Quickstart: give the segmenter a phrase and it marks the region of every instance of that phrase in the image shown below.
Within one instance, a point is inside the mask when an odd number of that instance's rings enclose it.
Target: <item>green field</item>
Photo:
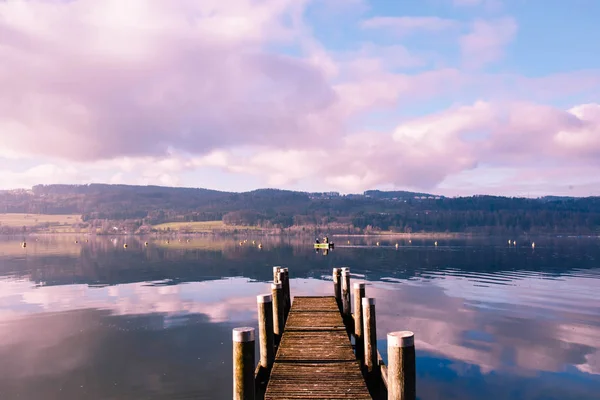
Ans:
[[[186,230],[192,232],[205,232],[220,231],[247,230],[257,230],[261,228],[256,227],[246,226],[226,225],[221,221],[199,221],[197,222],[172,222],[159,224],[153,226],[153,229],[162,230],[168,230],[175,231]]]
[[[81,216],[76,214],[64,215],[31,214],[9,213],[5,214],[0,214],[0,226],[21,227],[25,226],[30,227],[46,223],[64,225],[73,225],[77,223],[81,223]]]

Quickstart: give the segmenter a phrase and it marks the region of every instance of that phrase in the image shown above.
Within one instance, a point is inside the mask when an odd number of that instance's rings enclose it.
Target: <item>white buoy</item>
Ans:
[[[398,248],[399,246],[398,242],[397,244],[396,242],[395,247]]]
[[[436,240],[434,243],[435,246],[438,246],[438,242]]]
[[[535,248],[535,242],[532,242],[532,248]]]
[[[516,245],[516,241],[513,241],[513,245]]]

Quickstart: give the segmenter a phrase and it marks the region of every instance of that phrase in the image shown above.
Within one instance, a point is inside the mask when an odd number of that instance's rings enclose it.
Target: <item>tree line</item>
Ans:
[[[371,191],[356,195],[319,194],[271,189],[263,189],[242,193],[224,192],[205,189],[93,184],[89,185],[38,185],[27,191],[0,191],[0,213],[61,214],[80,214],[84,222],[135,220],[138,225],[153,225],[165,222],[215,221],[220,220],[229,225],[278,227],[283,229],[298,226],[342,226],[355,231],[380,230],[402,232],[458,232],[497,233],[506,231],[587,234],[598,234],[600,229],[600,198],[546,197],[534,199],[492,196],[473,196],[449,198],[422,193]]]

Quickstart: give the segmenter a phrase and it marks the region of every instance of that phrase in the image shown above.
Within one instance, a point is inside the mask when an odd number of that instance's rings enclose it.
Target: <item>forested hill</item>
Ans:
[[[61,214],[81,214],[84,221],[111,220],[127,220],[141,226],[173,221],[208,221],[221,220],[230,225],[255,225],[272,228],[286,228],[292,226],[329,225],[357,232],[373,230],[389,230],[403,232],[426,232],[437,231],[494,233],[508,231],[589,234],[600,232],[600,197],[577,198],[567,197],[546,197],[534,199],[481,196],[450,198],[430,194],[399,191],[368,191],[362,194],[342,195],[335,193],[311,193],[269,189],[263,189],[242,193],[224,192],[205,189],[118,185],[91,184],[87,185],[38,185],[29,190],[0,191],[0,213]]]

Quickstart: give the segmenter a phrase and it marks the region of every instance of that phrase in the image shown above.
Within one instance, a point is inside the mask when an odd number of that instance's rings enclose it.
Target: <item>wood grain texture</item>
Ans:
[[[320,399],[343,399],[372,400],[348,338],[346,331],[335,297],[295,297],[290,312],[275,360],[265,395],[265,400]]]

